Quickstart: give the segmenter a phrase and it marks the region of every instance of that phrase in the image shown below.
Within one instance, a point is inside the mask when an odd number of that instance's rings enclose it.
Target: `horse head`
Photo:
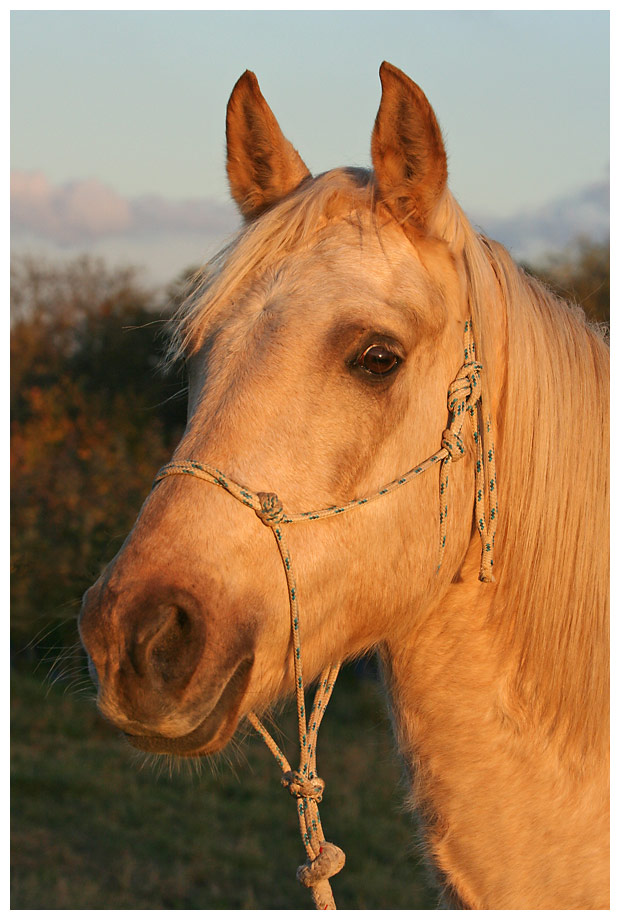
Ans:
[[[448,416],[446,393],[461,363],[463,327],[468,314],[466,277],[457,249],[442,237],[439,224],[449,198],[445,149],[435,115],[422,91],[400,71],[386,63],[381,67],[382,97],[372,136],[373,171],[341,168],[313,178],[273,116],[252,73],[246,72],[235,85],[227,107],[227,168],[232,195],[245,221],[238,238],[209,266],[178,323],[177,350],[189,363],[188,425],[173,458],[201,460],[254,492],[276,492],[288,511],[333,506],[367,494],[439,449]],[[80,622],[81,636],[97,676],[100,711],[142,749],[190,755],[211,753],[225,744],[246,712],[263,708],[294,686],[286,587],[272,538],[256,516],[224,492],[189,477],[168,477],[154,487],[122,549],[85,596]],[[473,461],[471,454],[451,472],[450,540],[441,573],[437,575],[438,496],[436,482],[427,477],[352,516],[299,525],[289,537],[298,569],[306,679],[312,680],[325,666],[383,643],[399,643],[457,574],[471,541],[473,493],[466,485]]]

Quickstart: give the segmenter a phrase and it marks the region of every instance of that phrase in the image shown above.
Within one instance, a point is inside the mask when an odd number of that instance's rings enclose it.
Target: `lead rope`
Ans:
[[[345,854],[338,846],[325,840],[320,819],[318,805],[322,799],[325,782],[317,775],[316,760],[318,731],[338,673],[340,665],[328,667],[321,675],[309,721],[306,717],[297,590],[291,556],[281,525],[284,515],[281,503],[276,494],[259,492],[260,510],[255,509],[260,520],[273,531],[283,564],[287,582],[292,640],[300,754],[299,769],[293,771],[281,750],[258,717],[252,712],[247,717],[274,756],[282,771],[281,783],[296,798],[301,837],[309,859],[297,871],[297,879],[310,890],[317,910],[336,910],[329,879],[341,870],[345,862]]]
[[[252,492],[231,480],[217,469],[192,460],[176,460],[165,465],[156,476],[154,485],[170,475],[187,474],[219,486],[256,513],[263,524],[273,531],[285,571],[289,600],[300,752],[299,768],[293,771],[284,754],[259,718],[251,711],[247,718],[268,747],[282,771],[281,783],[296,799],[301,836],[309,859],[297,871],[297,880],[310,889],[316,909],[335,911],[336,907],[329,881],[345,864],[345,854],[338,846],[325,840],[318,810],[326,784],[317,774],[316,761],[318,731],[339,670],[339,664],[326,667],[320,678],[309,720],[306,716],[297,590],[291,556],[282,525],[331,517],[364,505],[390,493],[440,462],[440,530],[438,571],[441,566],[445,552],[448,509],[447,497],[450,466],[464,455],[466,449],[460,434],[467,414],[472,418],[474,441],[477,447],[475,514],[482,545],[479,579],[484,582],[492,582],[493,552],[498,515],[495,470],[495,456],[489,411],[482,419],[482,366],[477,363],[471,318],[464,329],[464,362],[448,391],[449,427],[443,432],[441,449],[419,465],[366,498],[353,500],[340,507],[332,507],[313,512],[285,513],[276,493]]]

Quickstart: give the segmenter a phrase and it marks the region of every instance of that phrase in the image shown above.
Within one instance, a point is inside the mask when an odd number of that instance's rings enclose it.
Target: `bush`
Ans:
[[[609,241],[596,243],[586,238],[582,238],[562,252],[550,255],[537,264],[524,264],[526,270],[548,284],[560,298],[580,304],[591,322],[608,325],[610,320],[610,250]]]
[[[138,285],[134,271],[110,272],[102,264],[84,258],[62,269],[23,260],[12,271],[14,318],[11,334],[12,385],[11,398],[12,459],[11,552],[12,584],[12,637],[19,646],[34,640],[33,655],[50,644],[33,638],[54,629],[56,642],[62,645],[76,640],[75,619],[81,596],[119,547],[134,520],[159,465],[166,461],[180,436],[185,421],[185,401],[181,382],[156,373],[165,347],[155,296]]]

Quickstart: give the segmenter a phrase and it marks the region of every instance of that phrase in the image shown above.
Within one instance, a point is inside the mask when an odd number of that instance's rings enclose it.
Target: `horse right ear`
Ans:
[[[419,228],[426,228],[432,213],[442,195],[447,183],[447,160],[440,129],[433,110],[421,89],[399,69],[384,61],[380,69],[382,96],[373,131],[371,145],[372,160],[380,198],[403,227],[410,223]]]
[[[228,102],[226,122],[227,154],[227,171],[232,196],[245,220],[252,220],[296,188],[310,174],[299,154],[283,134],[274,115],[262,96],[256,76],[247,70],[236,83]]]

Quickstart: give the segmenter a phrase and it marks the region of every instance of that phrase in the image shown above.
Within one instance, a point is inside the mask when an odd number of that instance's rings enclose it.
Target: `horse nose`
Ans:
[[[127,720],[143,723],[156,723],[176,708],[193,678],[203,657],[206,643],[205,617],[197,600],[189,593],[171,588],[163,588],[157,591],[150,587],[132,592],[130,596],[119,594],[107,587],[94,586],[84,596],[79,622],[80,636],[97,678],[100,708],[115,722]]]

